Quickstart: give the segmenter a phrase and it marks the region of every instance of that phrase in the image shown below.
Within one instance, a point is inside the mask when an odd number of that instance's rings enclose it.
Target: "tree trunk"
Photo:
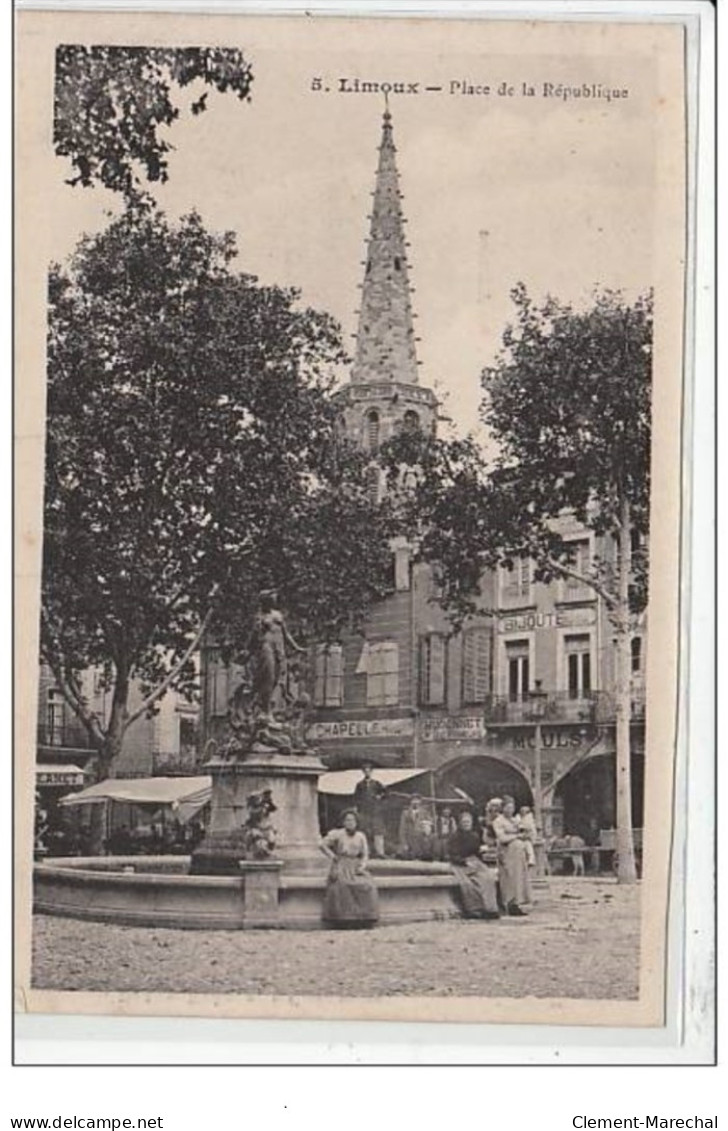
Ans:
[[[630,734],[631,712],[631,622],[629,606],[629,586],[631,570],[630,511],[629,501],[623,498],[620,510],[618,601],[615,618],[616,626],[616,820],[617,879],[619,883],[632,884],[637,880],[632,823],[631,754]]]
[[[110,713],[105,729],[98,727],[98,733],[93,735],[95,750],[95,776],[97,782],[104,781],[113,775],[114,764],[121,752],[126,731],[128,727],[129,716],[128,707],[129,681],[125,670],[117,666]]]
[[[124,731],[118,724],[110,725],[103,741],[97,748],[96,755],[95,776],[97,782],[105,781],[111,776],[114,764],[122,749]],[[108,802],[91,805],[91,817],[89,850],[92,855],[104,855],[107,850],[107,841],[110,830],[108,826],[110,813]],[[112,710],[112,724],[114,721],[114,711]]]

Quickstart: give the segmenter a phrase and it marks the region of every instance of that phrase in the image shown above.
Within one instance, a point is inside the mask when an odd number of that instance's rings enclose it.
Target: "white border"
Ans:
[[[536,15],[540,19],[691,21],[688,31],[690,65],[694,68],[700,42],[700,70],[691,117],[701,148],[697,157],[693,133],[691,160],[698,179],[690,184],[691,231],[688,294],[694,297],[694,353],[688,345],[685,416],[684,499],[693,508],[684,528],[682,699],[686,709],[681,724],[676,790],[678,806],[676,865],[672,889],[668,1026],[663,1030],[551,1028],[519,1026],[329,1023],[189,1019],[182,1025],[174,1019],[18,1015],[16,1025],[17,1064],[318,1064],[477,1063],[500,1064],[708,1064],[714,1053],[712,1006],[713,902],[705,863],[713,853],[713,816],[704,799],[714,797],[713,657],[714,619],[713,519],[714,299],[714,11],[708,2],[617,0],[599,4],[576,0],[534,3],[512,0],[507,7],[482,0],[439,0],[438,5],[400,0],[396,6],[374,0],[347,5],[326,0],[253,3],[116,0],[17,0],[17,9],[304,13],[359,15],[513,18]],[[685,918],[682,914],[682,874],[685,878]]]

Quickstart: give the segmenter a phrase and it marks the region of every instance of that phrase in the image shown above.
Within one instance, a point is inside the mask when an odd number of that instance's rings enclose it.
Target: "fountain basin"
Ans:
[[[183,856],[49,858],[34,866],[34,910],[39,913],[126,925],[191,929],[235,929],[278,928],[321,929],[326,873],[298,874],[286,871],[281,860],[240,861],[240,876],[189,875],[190,857]],[[382,924],[460,917],[457,881],[448,864],[375,859],[369,867],[378,889]]]

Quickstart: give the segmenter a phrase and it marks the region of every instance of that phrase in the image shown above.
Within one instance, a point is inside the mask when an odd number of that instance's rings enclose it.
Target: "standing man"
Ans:
[[[354,793],[354,801],[357,812],[360,830],[366,834],[371,856],[380,858],[384,857],[384,831],[383,806],[386,793],[385,787],[373,778],[371,764],[367,763],[362,766],[363,778],[357,783]]]
[[[404,859],[425,859],[428,847],[425,823],[428,819],[428,815],[422,805],[420,795],[414,794],[411,798],[410,803],[401,813],[399,829],[399,854]]]

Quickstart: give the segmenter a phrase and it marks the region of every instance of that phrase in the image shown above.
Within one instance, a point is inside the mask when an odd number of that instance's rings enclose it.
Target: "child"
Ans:
[[[535,866],[535,852],[533,842],[535,840],[537,833],[534,816],[529,806],[521,806],[517,819],[518,826],[521,832],[525,834],[525,842],[527,863],[529,867]]]

